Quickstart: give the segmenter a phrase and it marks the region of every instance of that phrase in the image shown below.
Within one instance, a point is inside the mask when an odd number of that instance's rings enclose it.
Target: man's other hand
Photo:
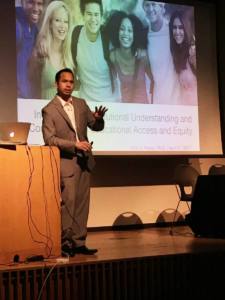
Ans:
[[[96,119],[101,119],[103,118],[105,114],[108,110],[106,107],[101,106],[99,107],[95,107],[95,112],[93,114]]]
[[[75,147],[79,150],[81,150],[85,152],[90,152],[92,148],[92,143],[90,143],[86,141],[76,141],[75,143]]]

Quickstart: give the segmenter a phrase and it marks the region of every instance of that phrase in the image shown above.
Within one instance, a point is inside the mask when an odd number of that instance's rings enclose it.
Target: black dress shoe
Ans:
[[[67,256],[72,257],[75,255],[74,249],[71,247],[71,245],[66,244],[62,246],[61,249],[61,255],[64,257],[69,257]]]
[[[81,246],[79,247],[73,248],[73,250],[74,254],[78,254],[91,255],[95,254],[98,250],[96,249],[90,249],[85,246]]]

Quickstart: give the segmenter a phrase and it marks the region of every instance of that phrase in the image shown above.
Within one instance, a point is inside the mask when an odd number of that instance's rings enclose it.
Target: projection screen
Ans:
[[[105,129],[101,132],[89,132],[89,140],[94,141],[93,150],[96,155],[211,155],[222,154],[218,87],[217,74],[215,8],[212,4],[203,4],[183,5],[160,2],[136,0],[131,1],[103,0],[101,9],[100,4],[94,3],[80,7],[80,0],[66,0],[62,1],[48,1],[40,14],[30,14],[34,25],[23,37],[28,12],[19,1],[15,2],[17,67],[17,109],[18,121],[28,121],[32,123],[29,135],[29,144],[43,144],[41,129],[41,110],[56,94],[54,79],[55,74],[60,68],[67,67],[72,68],[76,75],[75,89],[72,95],[85,99],[92,110],[101,105],[108,108],[105,118]],[[96,39],[91,40],[89,32],[98,32]]]

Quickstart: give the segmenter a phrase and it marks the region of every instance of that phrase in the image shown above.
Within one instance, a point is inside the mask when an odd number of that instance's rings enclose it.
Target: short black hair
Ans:
[[[68,73],[72,74],[72,75],[74,79],[74,74],[72,70],[69,68],[65,68],[60,70],[56,73],[55,78],[55,82],[57,82],[58,83],[60,79],[61,74],[65,72]]]
[[[85,12],[85,8],[87,4],[91,4],[94,3],[99,4],[100,8],[101,15],[103,15],[103,10],[102,1],[100,0],[80,0],[80,10],[83,16]]]

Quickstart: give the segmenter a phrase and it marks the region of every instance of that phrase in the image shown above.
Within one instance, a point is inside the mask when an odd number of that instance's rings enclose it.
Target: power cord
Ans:
[[[38,296],[37,299],[38,300],[42,299],[41,298],[44,287],[45,286],[48,279],[56,266],[57,266],[58,262],[56,262],[49,271],[43,283]]]
[[[48,243],[35,239],[33,235],[31,225],[35,229],[38,234],[48,240],[49,238],[49,237],[42,233],[37,227],[37,226],[34,221],[32,215],[32,207],[31,203],[30,192],[32,181],[34,170],[34,161],[32,153],[30,148],[27,144],[25,147],[28,159],[29,165],[30,174],[29,176],[29,180],[27,192],[27,198],[28,216],[28,225],[32,240],[37,243],[40,244],[44,244],[45,246],[45,248],[49,250],[49,253],[51,253],[51,249],[48,244]]]

